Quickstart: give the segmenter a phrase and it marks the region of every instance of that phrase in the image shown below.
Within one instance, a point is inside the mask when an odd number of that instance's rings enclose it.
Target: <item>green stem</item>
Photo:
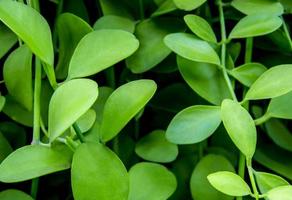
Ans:
[[[85,139],[79,127],[75,122],[73,125],[74,131],[75,131],[77,136],[80,141],[80,142],[84,143],[85,141]]]
[[[221,0],[219,0],[219,11],[220,19],[221,35],[223,43],[222,42],[221,51],[221,62],[223,75],[226,83],[228,87],[230,93],[234,101],[238,101],[234,91],[229,77],[226,68],[226,42],[225,44],[226,38],[225,20],[224,18],[223,5]]]
[[[144,15],[144,9],[143,0],[139,0],[139,7],[140,19],[143,20],[144,20],[145,16]]]
[[[260,125],[264,123],[270,119],[271,117],[269,113],[267,111],[264,115],[254,120],[254,121],[256,125]]]
[[[291,51],[292,49],[292,42],[290,34],[286,23],[283,17],[282,18],[284,31],[287,38],[288,42],[290,46]]]
[[[114,66],[111,67],[107,69],[106,70],[105,72],[107,83],[110,87],[114,89],[115,88],[116,88],[115,73]]]
[[[37,195],[39,183],[39,178],[35,178],[33,179],[32,180],[31,189],[31,193],[30,193],[32,198],[36,200],[37,199]]]
[[[43,63],[44,68],[44,72],[45,71],[51,86],[53,86],[51,87],[55,90],[58,86],[56,79],[55,73],[54,71],[54,67],[47,64],[48,63]]]
[[[56,26],[58,17],[62,12],[63,8],[64,0],[59,0],[56,12],[55,20],[54,24],[53,37],[53,47],[54,45],[56,51],[57,48],[57,24]]]
[[[41,129],[45,135],[49,138],[49,136],[48,131],[47,131],[44,123],[42,117],[40,117],[40,125]]]
[[[253,47],[253,37],[248,38],[246,39],[246,43],[245,58],[245,63],[250,63],[252,59]]]
[[[253,174],[252,161],[251,159],[247,159],[246,163],[247,163],[248,172],[250,179],[250,180],[252,187],[254,195],[254,198],[257,200],[259,199],[259,192],[258,192],[254,176]]]
[[[198,144],[198,152],[199,160],[203,158],[204,152],[204,144],[205,146],[204,142],[205,141],[201,142]]]

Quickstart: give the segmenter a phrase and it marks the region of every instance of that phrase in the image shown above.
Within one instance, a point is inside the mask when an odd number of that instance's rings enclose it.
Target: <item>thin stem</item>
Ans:
[[[144,9],[143,0],[139,0],[139,7],[140,19],[143,20],[144,20],[145,16],[144,15]]]
[[[43,63],[44,68],[44,72],[45,71],[50,83],[50,84],[54,90],[58,87],[58,85],[56,79],[54,70],[53,66],[48,65],[47,63]]]
[[[38,188],[39,184],[39,178],[35,178],[33,179],[32,180],[31,189],[31,193],[30,193],[32,198],[35,199],[37,199]]]
[[[203,158],[204,152],[204,142],[200,142],[198,145],[198,153],[199,159]]]
[[[42,117],[40,117],[40,126],[43,133],[49,138],[49,136],[48,131],[47,131],[44,123]]]
[[[80,141],[80,142],[84,143],[85,141],[85,139],[79,127],[75,122],[73,125],[74,131],[75,131],[77,136]]]
[[[227,43],[223,42],[221,48],[221,62],[223,75],[229,90],[232,97],[234,101],[238,101],[234,91],[229,77],[227,73],[226,66],[226,44]],[[220,21],[221,33],[222,41],[226,41],[226,35],[225,22],[223,9],[223,5],[221,0],[219,0],[219,9]]]
[[[286,23],[283,17],[282,18],[284,31],[287,38],[288,42],[290,46],[291,51],[292,49],[292,42],[290,34]]]
[[[41,86],[41,77],[42,67],[39,58],[35,57],[35,73],[34,92],[34,99],[33,120],[33,137],[32,144],[39,144],[40,140],[40,104]]]
[[[257,200],[259,199],[259,192],[258,192],[255,180],[253,173],[252,163],[251,159],[247,159],[246,163],[247,163],[248,172],[250,179],[250,180],[252,187],[254,195],[254,198]]]
[[[107,83],[110,87],[114,89],[115,88],[116,88],[115,73],[114,66],[111,67],[107,69],[106,70],[105,72]]]
[[[56,12],[55,20],[54,24],[53,37],[53,46],[55,47],[55,51],[57,48],[57,25],[56,25],[58,17],[62,12],[63,8],[64,0],[59,0]]]
[[[246,43],[245,58],[245,63],[250,63],[252,59],[253,47],[253,37],[248,38],[246,39]]]
[[[270,119],[271,117],[269,113],[267,111],[264,115],[254,120],[255,124],[256,125],[260,125],[264,123]]]

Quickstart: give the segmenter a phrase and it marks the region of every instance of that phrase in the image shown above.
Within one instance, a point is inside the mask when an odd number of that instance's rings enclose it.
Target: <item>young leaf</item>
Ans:
[[[6,60],[3,67],[3,75],[6,87],[10,95],[20,104],[29,111],[33,110],[32,109],[33,98],[32,79],[32,53],[26,45],[22,45],[10,54]]]
[[[230,39],[239,38],[243,38],[259,36],[268,34],[273,32],[279,28],[282,24],[282,20],[277,16],[268,14],[252,14],[254,15],[249,15],[241,19],[232,30],[229,36]]]
[[[235,172],[234,168],[230,162],[224,157],[220,155],[219,155],[210,154],[202,158],[196,166],[191,176],[190,185],[192,197],[197,200],[216,199],[225,200],[232,200],[233,198],[222,193],[212,187],[210,183],[208,182],[207,177],[210,174],[219,171],[226,171]]]
[[[58,137],[68,128],[92,106],[98,96],[98,92],[97,83],[91,80],[87,79],[77,79],[66,82],[57,88],[52,97],[49,106],[49,110],[48,133],[51,141],[55,140]]]
[[[69,70],[67,79],[89,76],[97,73],[119,62],[132,54],[138,49],[139,43],[135,36],[128,32],[120,30],[106,30],[106,29],[92,32],[83,37],[77,46],[72,56],[69,66]]]
[[[117,29],[127,31],[131,33],[134,33],[135,27],[135,22],[127,18],[122,17],[114,15],[107,15],[98,19],[93,26],[94,30],[107,29]]]
[[[246,157],[251,158],[252,158],[256,148],[256,143],[257,137],[256,128],[253,120],[249,113],[238,103],[232,100],[227,99],[222,102],[221,109],[221,117],[224,125],[230,137],[234,143],[238,148]]]
[[[262,172],[255,172],[254,175],[255,175],[257,184],[260,190],[263,194],[268,192],[270,190],[277,187],[282,186],[289,185],[289,184],[286,180],[279,176],[273,174]]]
[[[271,100],[268,107],[267,112],[270,116],[278,118],[291,119],[292,119],[292,91],[285,94],[272,99]]]
[[[202,39],[206,41],[216,43],[217,41],[216,36],[212,28],[206,20],[196,15],[189,14],[185,16],[184,15],[184,20],[192,32]]]
[[[249,87],[257,80],[260,75],[264,73],[267,69],[265,66],[259,63],[247,63],[243,65],[242,65],[231,70],[230,73],[233,77],[246,86]]]
[[[167,140],[173,143],[178,144],[191,144],[200,142],[204,140],[210,136],[217,129],[221,122],[220,113],[220,107],[214,106],[209,106],[195,105],[197,106],[192,106],[185,109],[180,112],[173,118],[168,127],[166,132],[166,136]]]
[[[0,199],[3,200],[13,200],[11,199],[16,200],[33,200],[33,198],[27,194],[19,190],[11,189],[6,189],[8,190],[1,191],[0,194]]]
[[[208,180],[212,186],[221,192],[231,196],[243,196],[251,194],[251,191],[248,185],[247,184],[241,177],[234,173],[226,171],[220,171],[211,174],[207,176]]]
[[[63,13],[57,18],[57,22],[56,25],[59,41],[59,57],[56,69],[56,77],[60,79],[65,79],[67,76],[69,65],[70,60],[76,47],[81,39],[87,34],[93,30],[84,20],[73,14],[69,13]]]
[[[173,0],[175,4],[178,8],[186,11],[190,11],[195,9],[197,8],[207,1],[208,0],[194,0],[196,1],[192,0]]]
[[[286,185],[288,186],[282,186],[275,188],[271,190],[267,193],[267,196],[269,200],[292,200],[292,186],[290,185]]]
[[[109,200],[107,199],[116,200],[127,200],[129,189],[129,179],[127,171],[123,164],[117,156],[110,149],[105,146],[101,144],[95,143],[82,143],[77,149],[74,154],[73,159],[71,171],[72,190],[73,190],[74,199],[79,200],[97,200]]]
[[[106,142],[110,140],[117,135],[126,124],[145,106],[147,102],[151,99],[155,92],[157,87],[155,82],[151,80],[145,80],[141,80],[133,81],[121,86],[114,91],[108,99],[105,105],[104,109],[103,118],[101,126],[101,137],[102,141]]]
[[[54,55],[52,42],[51,33],[49,26],[45,19],[34,9],[22,3],[15,1],[2,0],[0,3],[0,20],[10,28],[14,32],[26,43],[33,53],[34,53],[43,61],[49,65],[53,67],[54,59]]]
[[[1,23],[0,24],[0,45],[1,43],[0,50],[0,59],[8,52],[17,41],[17,37],[8,27]]]
[[[176,178],[167,168],[162,165],[157,164],[153,163],[141,162],[132,167],[129,172],[130,182],[130,187],[129,196],[128,200],[149,200],[149,199],[153,200],[168,199],[174,192],[177,186]]]
[[[93,125],[96,120],[96,114],[94,110],[92,109],[90,109],[80,117],[76,122],[82,133],[87,132]]]
[[[177,145],[168,142],[165,137],[165,131],[161,130],[156,130],[141,138],[136,144],[135,150],[136,154],[140,156],[142,158],[149,161],[158,162],[164,163],[171,162],[176,159],[176,158],[178,154],[178,149]]]
[[[174,33],[166,36],[164,39],[165,44],[173,51],[177,54],[185,58],[193,61],[209,63],[213,64],[220,65],[220,60],[216,52],[215,51],[207,42],[203,41],[192,35],[187,33]]]
[[[38,145],[28,145],[30,146],[25,146],[18,149],[9,155],[0,165],[0,182],[10,183],[23,181],[28,180],[48,174],[55,172],[64,170],[70,168],[71,163],[72,153],[66,146],[62,145],[57,146],[51,148]]]
[[[264,13],[271,15],[282,15],[284,11],[284,9],[281,3],[276,1],[270,0],[233,0],[231,3],[232,6],[243,13],[247,15],[255,14]]]
[[[272,98],[283,95],[291,91],[292,89],[292,65],[287,64],[285,65],[280,65],[273,67],[269,69],[260,76],[252,85],[248,91],[245,97],[245,100],[252,100],[263,99]]]

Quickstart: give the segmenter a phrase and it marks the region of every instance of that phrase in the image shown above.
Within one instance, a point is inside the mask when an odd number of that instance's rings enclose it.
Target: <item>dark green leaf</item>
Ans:
[[[15,34],[8,28],[4,25],[5,24],[0,23],[0,45],[1,43],[0,52],[0,59],[8,52],[17,41],[17,38]]]
[[[135,29],[135,22],[127,18],[122,17],[113,15],[107,15],[98,19],[93,26],[94,30],[107,29],[118,29],[130,32],[131,33],[133,33]]]
[[[1,132],[0,133],[0,164],[13,150],[6,138],[5,138]]]
[[[3,200],[33,200],[33,198],[27,194],[19,190],[11,189],[6,189],[8,190],[1,191],[0,194],[0,199]]]

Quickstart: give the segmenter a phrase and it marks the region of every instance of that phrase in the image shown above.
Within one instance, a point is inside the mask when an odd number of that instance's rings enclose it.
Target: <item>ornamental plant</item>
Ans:
[[[0,200],[64,199],[87,200],[188,200],[246,200],[251,199],[292,200],[292,139],[290,121],[292,117],[292,43],[290,35],[292,4],[289,0],[98,0],[56,0],[46,1],[30,0],[24,1],[0,0],[0,63],[2,67],[0,139]]]

